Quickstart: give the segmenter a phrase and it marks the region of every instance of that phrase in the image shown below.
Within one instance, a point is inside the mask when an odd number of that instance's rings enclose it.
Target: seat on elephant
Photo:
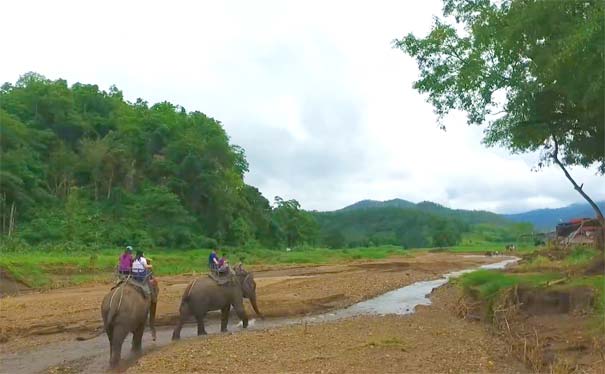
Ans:
[[[150,286],[148,281],[138,281],[130,277],[123,279],[120,280],[111,288],[114,289],[118,287],[124,283],[128,283],[134,286],[145,298],[152,297],[154,300],[158,295],[152,294],[153,290]]]
[[[228,285],[232,284],[235,280],[235,275],[231,272],[223,273],[217,272],[211,271],[213,272],[208,273],[208,277],[214,281],[219,285],[223,286],[224,285]]]

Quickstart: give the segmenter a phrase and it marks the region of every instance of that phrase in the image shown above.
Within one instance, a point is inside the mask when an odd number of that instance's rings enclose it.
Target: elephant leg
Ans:
[[[155,318],[156,314],[157,302],[152,301],[150,306],[149,317],[149,323],[152,334],[152,340],[156,342],[156,340]]]
[[[227,306],[221,309],[221,332],[227,332],[227,328],[229,316],[231,305],[227,305]]]
[[[240,300],[239,302],[233,304],[234,309],[236,313],[242,322],[243,326],[243,328],[247,328],[248,326],[248,317],[245,311],[243,304],[244,303]]]
[[[181,304],[180,309],[180,317],[176,327],[175,328],[173,332],[172,339],[172,340],[176,340],[180,339],[180,333],[184,324],[191,316],[190,308],[187,302]]]
[[[117,367],[120,361],[121,357],[121,353],[122,345],[124,340],[128,334],[128,331],[124,327],[120,326],[114,326],[112,333],[111,345],[110,352],[110,367],[113,368]]]
[[[137,327],[133,333],[132,346],[132,350],[135,352],[141,352],[142,348],[142,340],[144,332],[145,326],[145,322],[144,322],[138,327]]]
[[[204,324],[204,320],[205,314],[196,316],[197,325],[198,329],[197,330],[197,334],[198,336],[202,335],[206,335],[207,333],[205,330]]]

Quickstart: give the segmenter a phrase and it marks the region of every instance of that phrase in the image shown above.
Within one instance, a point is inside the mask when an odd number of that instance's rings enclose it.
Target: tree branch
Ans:
[[[552,153],[551,152],[551,157],[556,164],[561,168],[567,178],[572,184],[575,190],[579,192],[582,197],[589,203],[595,212],[597,218],[600,224],[605,228],[605,219],[600,209],[596,204],[583,190],[583,183],[580,187],[574,180],[558,157],[559,145],[557,139],[553,134],[554,149]]]

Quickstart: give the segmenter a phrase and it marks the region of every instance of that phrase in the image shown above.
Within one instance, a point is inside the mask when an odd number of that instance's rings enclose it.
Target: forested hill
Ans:
[[[397,208],[414,209],[422,212],[426,212],[445,217],[454,218],[470,224],[482,223],[499,224],[505,224],[509,222],[507,218],[492,212],[471,210],[455,209],[450,209],[439,204],[427,201],[423,201],[419,203],[415,203],[401,199],[394,199],[385,201],[363,200],[338,210],[344,212],[349,211],[382,208]]]
[[[121,91],[114,87],[106,91],[93,84],[76,83],[70,86],[65,80],[51,80],[34,73],[27,73],[15,83],[5,83],[0,90],[0,197],[1,227],[0,244],[3,250],[30,248],[67,250],[132,245],[138,248],[198,248],[218,245],[279,248],[301,246],[329,246],[334,248],[388,244],[410,247],[446,246],[458,243],[463,233],[473,229],[479,230],[492,240],[504,240],[510,236],[506,229],[493,227],[507,221],[491,213],[449,209],[429,202],[416,204],[403,200],[395,200],[385,203],[366,201],[336,212],[322,213],[303,211],[296,200],[284,200],[276,196],[272,206],[255,187],[247,185],[243,178],[248,166],[243,149],[231,143],[220,122],[198,111],[189,112],[183,107],[166,102],[151,105],[141,99],[131,102],[125,101]]]
[[[371,209],[355,209],[330,212],[315,212],[314,215],[319,225],[321,232],[321,240],[326,245],[334,248],[381,245],[396,245],[408,248],[415,248],[456,245],[460,240],[462,233],[469,231],[469,225],[457,219],[447,218],[413,209],[390,207]]]
[[[196,247],[213,245],[215,240],[236,245],[257,241],[267,245],[278,245],[299,237],[285,233],[284,220],[302,225],[308,222],[298,216],[293,219],[284,213],[293,210],[298,215],[298,206],[280,200],[274,210],[257,189],[244,183],[243,175],[248,169],[243,149],[230,143],[221,123],[200,112],[189,112],[183,107],[166,102],[150,105],[141,98],[133,103],[124,100],[122,92],[114,87],[107,91],[100,90],[97,85],[77,83],[70,86],[62,79],[53,81],[34,73],[27,73],[14,84],[5,83],[0,90],[0,157],[0,203],[3,245],[38,245],[52,243],[72,244],[76,247],[92,245],[124,245],[128,243],[146,247]]]

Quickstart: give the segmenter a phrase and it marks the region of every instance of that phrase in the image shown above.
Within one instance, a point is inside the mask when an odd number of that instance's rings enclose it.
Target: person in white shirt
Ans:
[[[147,263],[147,261],[142,251],[138,250],[132,264],[132,274],[134,279],[141,281],[145,280],[145,278],[149,272],[152,268],[152,265]]]

